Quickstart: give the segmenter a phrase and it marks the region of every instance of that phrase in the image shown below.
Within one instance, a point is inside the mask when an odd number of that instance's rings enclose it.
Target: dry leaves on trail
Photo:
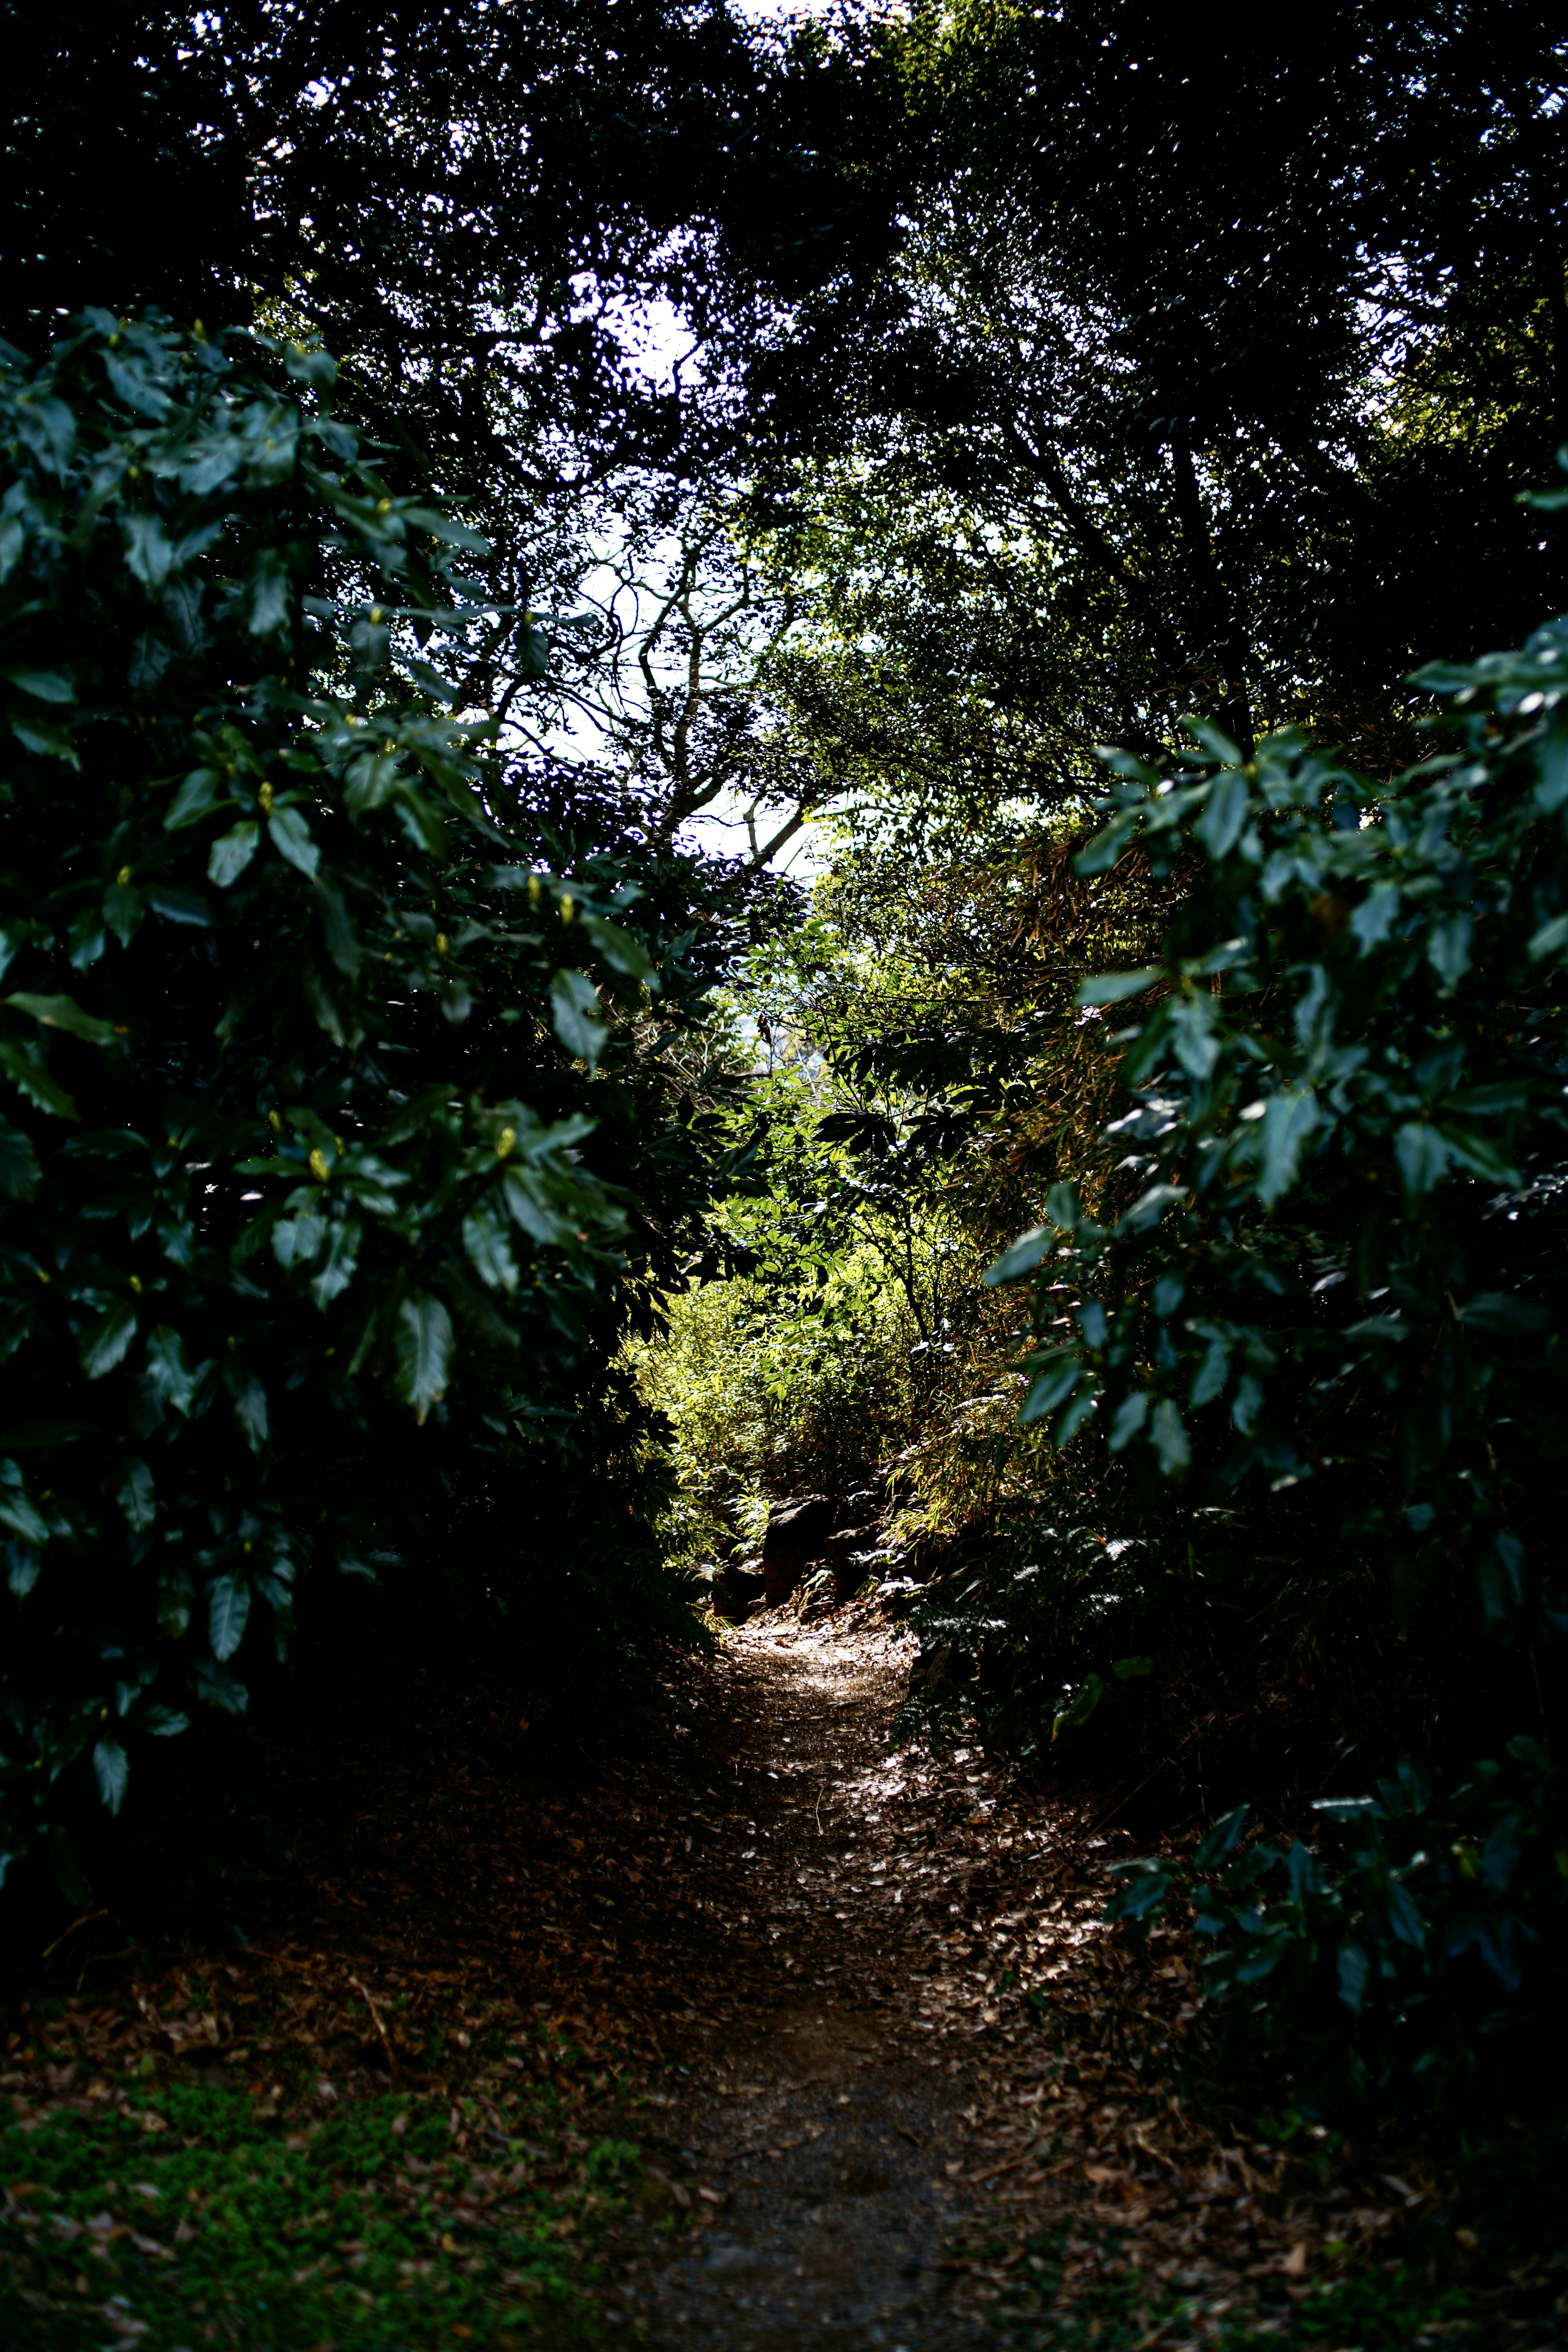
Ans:
[[[77,1988],[67,2013],[16,2021],[3,2084],[24,2130],[52,2112],[142,2114],[152,2088],[195,2082],[238,2093],[305,2144],[357,2103],[403,2103],[410,2129],[440,2126],[416,2186],[429,2223],[413,2263],[482,2277],[495,2324],[531,2286],[520,2267],[484,2269],[497,2231],[547,2229],[565,2264],[614,2218],[608,2320],[673,2347],[766,2345],[770,2297],[824,2344],[865,2342],[894,2313],[912,2350],[976,2342],[1058,2247],[1042,2290],[1052,2308],[1074,2308],[1110,2284],[1152,2312],[1180,2298],[1192,2338],[1288,2318],[1325,2278],[1383,2261],[1439,2194],[1415,2159],[1367,2173],[1319,2147],[1292,2155],[1173,2099],[1166,2059],[1194,2016],[1194,1990],[1177,1946],[1157,1936],[1142,1958],[1100,1923],[1110,1861],[1131,1842],[1095,1828],[1093,1805],[1027,1788],[963,1747],[942,1757],[889,1739],[913,1645],[874,1606],[852,1606],[804,1622],[780,1612],[726,1634],[718,1656],[671,1670],[668,1713],[642,1756],[563,1761],[527,1730],[531,1704],[499,1685],[461,1690],[417,1675],[269,1755],[270,1801],[294,1861],[259,1901],[250,1950],[184,1948],[137,1978],[84,1927],[48,1964]],[[635,2137],[645,2155],[637,2224],[595,2150],[616,2133]],[[355,2242],[331,2250],[350,2277]]]

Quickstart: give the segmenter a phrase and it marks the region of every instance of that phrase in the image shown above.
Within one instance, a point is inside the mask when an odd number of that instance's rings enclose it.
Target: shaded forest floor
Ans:
[[[1417,2160],[1304,2137],[1290,2149],[1173,2093],[1192,1988],[1173,1945],[1138,1957],[1097,1924],[1121,1837],[1096,1831],[1094,1804],[1029,1790],[962,1748],[941,1759],[891,1737],[909,1668],[908,1637],[866,1605],[801,1622],[781,1611],[724,1634],[717,1659],[683,1668],[641,1759],[544,1755],[514,1696],[417,1678],[348,1706],[330,1733],[280,1741],[268,1760],[274,1811],[291,1849],[250,1940],[153,1953],[103,1949],[88,1922],[47,1963],[52,1986],[10,2021],[0,2115],[0,2343],[11,2347],[349,2352],[616,2340],[681,2352],[952,2352],[993,2342],[1110,2346],[1561,2341],[1551,2264],[1467,2286],[1445,2189]]]

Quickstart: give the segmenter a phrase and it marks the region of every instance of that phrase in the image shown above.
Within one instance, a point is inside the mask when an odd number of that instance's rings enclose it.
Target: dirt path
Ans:
[[[721,1794],[732,1863],[701,1982],[691,1986],[693,2087],[668,2113],[670,2151],[721,2204],[711,2224],[673,2260],[628,2283],[624,2307],[651,2345],[741,2352],[788,2352],[809,2346],[967,2347],[979,2341],[972,2316],[952,2307],[952,2275],[940,2265],[962,2193],[948,2174],[961,2170],[973,2053],[948,2061],[945,2037],[918,2032],[918,1985],[929,1981],[914,1910],[900,1877],[910,1834],[903,1773],[888,1760],[887,1728],[899,1689],[884,1644],[822,1632],[781,1634],[771,1628],[732,1635],[725,1666],[748,1734]]]
[[[321,2288],[310,2333],[267,2339],[428,2352],[453,2336],[511,2348],[521,2303],[575,2280],[552,2307],[648,2352],[978,2352],[1015,2320],[1020,2349],[1220,2345],[1246,2320],[1286,2346],[1343,2283],[1377,2281],[1402,2237],[1440,2209],[1435,2186],[1369,2147],[1363,2171],[1308,2145],[1289,2158],[1246,2129],[1183,2113],[1163,2056],[1192,2014],[1190,1980],[1172,1943],[1141,1961],[1099,1924],[1119,1843],[1088,1801],[1030,1787],[962,1748],[943,1758],[892,1738],[913,1643],[869,1605],[801,1624],[781,1612],[727,1634],[715,1660],[680,1663],[641,1757],[541,1747],[515,1690],[410,1670],[268,1751],[275,1821],[292,1857],[242,1945],[190,1942],[139,1963],[85,1932],[49,1963],[69,1995],[52,2020],[19,2013],[1,2081],[24,2137],[62,2128],[103,2141],[101,2185],[83,2175],[80,2226],[120,2244],[119,2299],[101,2314],[151,2352],[141,2302],[182,2314],[170,2343],[253,2347],[224,2267],[220,2221],[152,2247],[116,2137],[167,2129],[147,2100],[238,2100],[297,2168],[299,2210],[271,2253],[247,2222],[232,2242],[255,2310]],[[344,2172],[343,2132],[396,2107],[383,2172]],[[1331,2301],[1310,2340],[1388,2342]],[[5,2208],[26,2265],[45,2236],[38,2210]],[[53,2275],[25,2289],[61,2311],[87,2288]],[[299,2230],[320,2236],[311,2263],[297,2268]],[[210,2238],[205,2284],[183,2284]]]
[[[691,2086],[673,2098],[657,2139],[705,2226],[671,2259],[634,2265],[615,2306],[641,2339],[670,2352],[792,2352],[805,2347],[887,2347],[890,2352],[955,2352],[985,2340],[969,2272],[952,2256],[955,2239],[1034,2148],[1053,2054],[1018,1987],[1047,1874],[1058,1882],[1063,1951],[1082,1950],[1083,1912],[1099,1911],[1103,1885],[1079,1870],[1072,1816],[1060,1814],[1046,1832],[998,1810],[987,1773],[963,1751],[939,1766],[923,1750],[890,1754],[889,1730],[908,1680],[903,1642],[876,1622],[845,1612],[810,1630],[771,1617],[732,1633],[719,1668],[736,1742],[707,1816],[717,1851],[704,1895],[710,1930],[682,2037]]]
[[[891,1740],[913,1644],[873,1609],[850,1609],[802,1626],[782,1612],[737,1630],[705,1678],[706,1720],[693,1729],[692,1763],[707,1766],[706,1794],[674,1868],[693,1874],[663,1911],[665,1968],[679,1967],[687,2001],[665,2043],[681,2061],[642,2136],[646,2157],[692,2222],[669,2246],[642,2246],[618,2270],[607,2311],[616,2327],[657,2352],[977,2351],[1010,2326],[1026,2345],[1215,2345],[1250,2324],[1259,2342],[1290,2342],[1330,2279],[1366,2278],[1435,2200],[1432,2186],[1331,2163],[1307,2140],[1299,2155],[1184,2109],[1171,2092],[1167,2053],[1193,2014],[1191,1981],[1173,1943],[1158,1939],[1142,1961],[1100,1925],[1112,1859],[1131,1843],[1096,1826],[1094,1803],[1032,1790],[963,1748],[943,1758]]]

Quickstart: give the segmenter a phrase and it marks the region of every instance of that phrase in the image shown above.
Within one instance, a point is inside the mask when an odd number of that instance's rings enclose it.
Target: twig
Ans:
[[[1034,2159],[1047,2147],[1045,2139],[1037,2139],[1026,2149],[983,2172],[967,2176],[967,2181],[977,2184],[989,2181]]]
[[[357,1976],[350,1975],[348,1981],[364,2001],[387,2055],[391,2077],[395,2082],[399,2079],[400,2070],[396,2055],[375,2002]]]
[[[40,1962],[47,1960],[79,1928],[108,1916],[107,1909],[100,1909],[77,1919],[40,1954]]]

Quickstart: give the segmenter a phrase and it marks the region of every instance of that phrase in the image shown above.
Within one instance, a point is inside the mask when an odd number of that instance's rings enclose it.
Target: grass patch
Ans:
[[[1354,2346],[1358,2352],[1403,2352],[1426,2331],[1460,2334],[1470,2300],[1461,2286],[1432,2284],[1417,2265],[1397,2261],[1373,2264],[1342,2277],[1306,2284],[1271,2310],[1239,2317],[1232,2296],[1175,2294],[1121,2264],[1123,2247],[1116,2233],[1067,2229],[1030,2238],[1021,2254],[1016,2253],[991,2308],[992,2322],[1019,2352],[1049,2346],[1078,2352],[1138,2352],[1138,2347],[1199,2342],[1219,2352],[1248,2352],[1248,2347]]]
[[[573,2235],[619,2202],[618,2184],[637,2161],[628,2143],[605,2140],[563,2158],[546,2092],[499,2133],[462,2112],[390,2092],[343,2103],[338,2113],[298,2126],[242,2089],[176,2083],[125,2103],[0,2119],[0,2340],[14,2352],[92,2352],[117,2344],[158,2352],[212,2345],[255,2352],[402,2352],[405,2348],[584,2343],[594,2333]]]

